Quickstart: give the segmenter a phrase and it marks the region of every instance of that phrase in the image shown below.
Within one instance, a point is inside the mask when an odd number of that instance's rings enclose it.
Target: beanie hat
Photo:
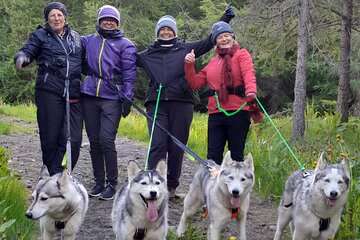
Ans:
[[[48,20],[48,16],[51,11],[51,10],[56,9],[60,10],[64,15],[65,17],[66,15],[66,9],[65,5],[61,4],[63,3],[57,2],[52,2],[48,4],[44,7],[44,17],[47,22]]]
[[[217,22],[212,26],[211,34],[212,33],[211,39],[214,44],[216,44],[216,38],[221,34],[227,32],[231,33],[235,37],[234,33],[231,27],[228,23],[221,21]]]
[[[117,20],[117,25],[121,24],[120,23],[120,14],[118,10],[114,7],[110,5],[105,5],[98,9],[98,21],[100,25],[100,20],[103,18],[109,17],[113,18]]]
[[[160,29],[164,27],[168,27],[171,28],[174,33],[175,37],[177,37],[177,27],[175,18],[170,15],[166,15],[162,17],[161,17],[157,23],[155,29],[156,38],[157,38],[159,33]]]

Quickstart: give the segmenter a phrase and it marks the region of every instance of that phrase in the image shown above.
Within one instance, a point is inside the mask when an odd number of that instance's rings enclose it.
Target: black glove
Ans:
[[[221,18],[220,17],[220,21],[225,21],[223,22],[229,23],[231,19],[235,17],[235,12],[233,8],[232,7],[232,3],[230,2],[225,10],[225,12]]]
[[[131,103],[129,101],[125,100],[122,105],[122,110],[121,110],[122,112],[121,113],[124,118],[126,118],[129,114],[131,110]]]

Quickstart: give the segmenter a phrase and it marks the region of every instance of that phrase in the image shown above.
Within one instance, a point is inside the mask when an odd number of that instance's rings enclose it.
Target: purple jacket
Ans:
[[[98,34],[93,34],[81,37],[82,44],[86,52],[87,68],[87,77],[85,78],[81,87],[81,93],[89,95],[109,99],[119,99],[124,100],[124,95],[128,98],[132,99],[134,95],[134,88],[136,77],[136,54],[137,50],[133,43],[128,39],[124,37],[124,32],[120,29],[115,35],[105,38]],[[99,31],[99,25],[95,28]]]

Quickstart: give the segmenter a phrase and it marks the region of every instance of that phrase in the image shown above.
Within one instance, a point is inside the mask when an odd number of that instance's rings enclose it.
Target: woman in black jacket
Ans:
[[[147,112],[150,116],[154,115],[160,83],[162,86],[156,121],[165,128],[175,137],[185,144],[187,143],[189,135],[190,126],[193,116],[193,103],[192,94],[187,84],[184,71],[184,59],[187,53],[194,49],[195,55],[199,57],[211,50],[214,45],[211,39],[211,35],[204,39],[193,42],[185,42],[178,39],[176,21],[171,15],[165,15],[159,19],[155,29],[155,33],[157,39],[154,44],[138,54],[137,62],[137,66],[142,68],[146,71],[149,78],[149,88],[145,104]],[[182,168],[183,152],[168,136],[165,132],[155,127],[148,160],[148,168],[153,170],[161,159],[167,159],[168,165],[168,170],[167,181],[170,199],[176,197],[175,191],[178,186]],[[220,21],[229,22],[235,15],[230,3]],[[149,132],[151,134],[152,122],[148,120],[148,126]]]
[[[38,72],[35,89],[35,100],[37,108],[37,120],[39,128],[41,146],[43,162],[47,167],[51,175],[61,172],[63,168],[61,164],[66,150],[67,125],[66,124],[66,93],[65,80],[69,79],[70,113],[71,150],[72,168],[74,167],[78,159],[82,136],[82,121],[81,106],[79,101],[80,91],[80,84],[82,67],[82,48],[79,34],[71,29],[66,22],[66,8],[62,3],[56,2],[52,2],[45,6],[44,11],[44,17],[46,21],[45,26],[39,26],[37,30],[32,33],[27,41],[15,56],[16,69],[21,69],[29,64],[35,59],[38,66]]]

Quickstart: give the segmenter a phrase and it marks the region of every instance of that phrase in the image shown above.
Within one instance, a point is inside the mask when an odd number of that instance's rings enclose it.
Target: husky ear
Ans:
[[[141,170],[139,166],[134,160],[130,160],[128,163],[127,172],[128,170],[128,181],[130,182]]]
[[[344,156],[342,161],[341,164],[347,177],[350,179],[350,172],[348,160],[346,156]]]
[[[43,165],[40,172],[39,179],[39,180],[44,179],[50,177],[50,175],[48,169],[46,165]]]
[[[223,159],[221,166],[221,169],[224,169],[231,165],[231,164],[233,161],[232,157],[231,159],[231,155],[230,151],[228,151]]]
[[[69,175],[67,169],[63,169],[62,173],[61,174],[61,175],[57,181],[57,182],[60,187],[66,185],[68,181],[69,177]]]
[[[254,173],[254,168],[253,157],[251,153],[249,152],[246,159],[245,158],[244,164],[249,171],[253,173]]]
[[[158,171],[163,178],[166,179],[167,177],[167,165],[165,160],[160,160],[162,161],[158,162],[156,169],[156,171]]]
[[[315,169],[315,173],[324,169],[326,165],[326,161],[324,159],[323,155],[324,153],[322,152],[319,158]]]

